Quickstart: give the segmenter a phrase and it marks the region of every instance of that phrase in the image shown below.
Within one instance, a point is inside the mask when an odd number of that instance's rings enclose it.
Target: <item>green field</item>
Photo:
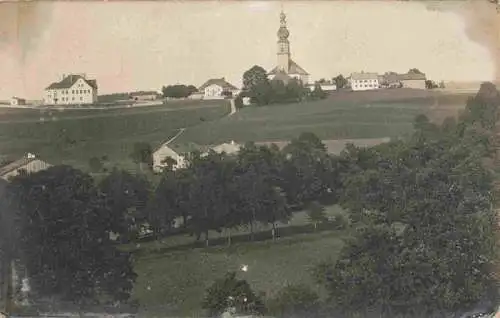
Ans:
[[[286,105],[276,105],[253,108],[244,108],[231,117],[224,118],[216,122],[204,123],[188,130],[176,140],[176,143],[193,142],[201,144],[215,144],[232,140],[243,142],[250,141],[289,140],[297,136],[302,132],[312,132],[324,139],[341,139],[395,137],[411,132],[414,119],[418,114],[426,114],[441,120],[446,115],[455,114],[458,108],[462,108],[465,104],[465,97],[451,98],[444,96],[437,100],[439,107],[436,107],[436,98],[417,98],[404,100],[382,101],[337,101],[333,98],[314,102],[308,102]]]
[[[144,243],[140,248],[141,254],[137,256],[135,269],[139,275],[133,297],[138,300],[147,316],[199,316],[205,289],[217,278],[221,277],[228,271],[237,271],[239,277],[246,279],[257,292],[264,292],[270,296],[287,283],[306,283],[321,294],[321,290],[316,286],[311,277],[311,270],[315,264],[326,259],[335,258],[343,245],[342,238],[346,235],[346,231],[318,231],[306,234],[297,234],[280,238],[276,241],[268,240],[256,242],[242,242],[234,243],[229,247],[223,244],[206,248],[194,248],[176,249],[172,247],[192,242],[194,238],[186,235],[165,239],[161,242]],[[304,212],[298,212],[289,224],[281,227],[303,225],[309,222]],[[327,208],[327,214],[332,215],[343,212],[336,206]],[[240,267],[248,264],[248,272],[239,271]],[[211,233],[212,238],[218,237],[222,234]],[[233,235],[238,234],[233,230]]]
[[[100,157],[107,156],[113,165],[128,167],[132,165],[129,159],[129,155],[135,142],[144,141],[148,142],[155,146],[175,135],[180,127],[188,127],[220,118],[229,113],[229,103],[225,101],[197,102],[157,106],[102,110],[63,110],[21,109],[0,109],[0,154],[15,159],[29,151],[38,154],[49,163],[61,163],[70,164],[79,168],[87,168],[88,160],[94,156]]]

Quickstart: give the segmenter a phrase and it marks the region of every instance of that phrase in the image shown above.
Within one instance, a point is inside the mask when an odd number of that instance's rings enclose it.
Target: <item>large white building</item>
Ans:
[[[357,91],[374,90],[380,87],[379,79],[379,75],[376,73],[359,72],[361,73],[352,73],[349,79],[350,86],[353,91]]]
[[[70,105],[89,104],[93,104],[97,102],[98,88],[96,80],[87,79],[85,74],[69,74],[71,75],[64,76],[60,82],[54,82],[45,89],[44,104],[51,105]]]
[[[309,84],[309,73],[308,73],[294,61],[291,58],[290,43],[288,39],[290,33],[287,28],[286,21],[286,15],[281,11],[280,18],[280,27],[277,33],[278,37],[277,66],[271,70],[268,74],[269,78],[272,80],[276,78],[285,81],[289,78],[295,78],[301,80],[304,85]]]

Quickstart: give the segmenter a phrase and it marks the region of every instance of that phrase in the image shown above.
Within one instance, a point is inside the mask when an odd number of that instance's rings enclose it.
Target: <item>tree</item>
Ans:
[[[348,83],[347,79],[341,74],[340,74],[334,78],[333,77],[333,81],[336,85],[337,89],[345,88]]]
[[[164,97],[174,98],[178,99],[180,98],[184,98],[188,97],[194,93],[198,91],[198,90],[195,86],[191,85],[188,86],[184,85],[176,84],[178,85],[171,85],[162,87],[162,92]]]
[[[438,86],[434,81],[430,80],[426,80],[425,83],[426,88],[429,89],[433,89],[438,88]]]
[[[314,224],[314,228],[317,229],[317,225],[328,220],[325,213],[325,208],[320,203],[315,201],[310,203],[307,209],[308,216],[310,220]]]
[[[145,165],[150,169],[152,168],[153,164],[153,152],[152,148],[150,144],[145,142],[138,142],[133,145],[133,150],[130,156],[132,160],[140,166],[142,171],[143,164],[144,165]]]
[[[484,91],[467,105],[467,111],[455,130],[433,125],[423,115],[416,119],[416,132],[409,140],[395,142],[365,150],[350,148],[343,153],[343,159],[352,164],[344,164],[349,172],[344,175],[343,182],[345,192],[340,203],[351,211],[351,216],[357,220],[358,232],[348,240],[334,266],[322,266],[322,282],[340,308],[348,312],[380,311],[382,315],[413,314],[427,315],[451,312],[465,308],[486,297],[494,297],[495,282],[490,275],[496,259],[495,212],[492,206],[494,192],[491,173],[482,162],[490,153],[484,150],[488,145],[489,130],[495,128],[485,119],[491,117],[496,118],[496,108],[484,107],[485,96],[491,96],[494,102],[498,93],[485,86]]]
[[[102,197],[97,190],[91,177],[68,166],[55,166],[43,171],[28,175],[14,178],[8,188],[4,199],[9,209],[16,213],[18,228],[21,239],[19,247],[22,262],[26,267],[31,286],[38,295],[53,296],[72,301],[82,305],[90,301],[104,301],[108,299],[124,301],[129,297],[136,275],[133,270],[129,253],[119,251],[109,238],[110,225],[103,221],[110,213]]]
[[[269,306],[271,312],[278,317],[313,317],[318,314],[319,304],[319,296],[307,286],[303,284],[297,284],[293,285],[291,284],[282,288],[270,302]]]
[[[101,171],[103,169],[103,165],[102,160],[96,157],[92,157],[89,161],[89,165],[91,172],[97,173]]]
[[[408,73],[415,74],[423,74],[420,70],[416,68],[413,68],[409,70]]]
[[[218,316],[231,307],[235,308],[237,313],[246,314],[260,314],[264,313],[264,306],[262,301],[253,291],[247,281],[236,279],[236,272],[229,272],[222,278],[215,280],[213,284],[206,290],[206,294],[202,304],[203,308],[206,309],[211,317]]]
[[[320,84],[315,84],[314,90],[311,93],[311,98],[314,99],[324,99],[328,96],[327,95],[322,89]]]
[[[147,205],[150,195],[150,185],[145,177],[135,176],[122,170],[115,169],[99,183],[99,189],[104,196],[105,203],[110,212],[107,219],[103,219],[103,222],[109,222],[108,226],[112,232],[119,234],[121,239],[127,241],[135,239],[140,232],[140,227],[147,221],[146,210]]]
[[[255,103],[259,105],[265,105],[269,104],[272,98],[272,88],[267,76],[265,69],[259,66],[255,65],[243,74],[243,88],[246,93],[251,99],[252,103]]]

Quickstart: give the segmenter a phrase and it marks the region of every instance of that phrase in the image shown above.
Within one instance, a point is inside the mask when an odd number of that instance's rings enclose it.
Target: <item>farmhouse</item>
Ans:
[[[87,79],[85,74],[71,74],[67,76],[63,76],[62,81],[50,84],[45,90],[44,103],[48,105],[69,105],[90,104],[97,103],[98,89],[96,80]]]
[[[203,99],[223,99],[229,97],[235,96],[239,93],[239,89],[233,85],[227,82],[224,77],[222,78],[210,79],[202,85],[199,89],[200,92],[203,92]]]
[[[243,145],[236,143],[234,140],[229,143],[224,143],[211,148],[211,149],[217,153],[225,153],[229,155],[237,154],[241,148],[242,146]]]
[[[426,75],[422,73],[411,73],[409,72],[405,74],[400,74],[400,81],[402,85],[402,87],[406,88],[421,89],[426,89]]]
[[[422,89],[426,89],[426,75],[422,73],[410,72],[404,74],[400,74],[393,72],[388,72],[383,75],[380,81],[381,86],[387,88],[403,88]]]
[[[309,84],[309,73],[308,73],[294,61],[291,58],[290,42],[288,40],[290,33],[287,28],[286,21],[286,16],[284,12],[281,12],[280,17],[280,27],[277,33],[278,37],[277,63],[276,67],[271,70],[268,74],[271,80],[276,77],[281,75],[278,74],[283,73],[289,76],[301,80],[305,84]]]
[[[203,153],[210,149],[206,146],[202,146],[194,143],[178,144],[172,144],[167,142],[158,147],[153,153],[153,170],[156,172],[160,172],[170,164],[173,164],[171,169],[175,170],[186,167],[188,162],[187,161],[187,155],[196,151]],[[171,160],[171,163],[167,162]]]
[[[320,85],[321,89],[326,92],[331,92],[336,90],[337,88],[336,84],[333,82],[329,81],[325,81],[323,82],[316,82],[315,84],[311,84],[307,85],[310,91],[314,91],[316,85]]]
[[[165,143],[156,149],[153,153],[153,171],[157,172],[161,172],[162,170],[172,164],[172,171],[186,166],[185,157],[176,152]]]
[[[10,105],[13,106],[17,106],[26,105],[26,100],[18,97],[12,97],[10,101]]]
[[[0,178],[7,181],[11,178],[23,173],[27,173],[28,174],[37,172],[51,167],[51,165],[37,158],[34,154],[28,153],[26,156],[20,159],[13,162],[0,167]]]
[[[379,88],[379,77],[377,73],[369,73],[361,72],[359,73],[352,73],[349,79],[349,83],[353,91],[357,91],[374,90]]]

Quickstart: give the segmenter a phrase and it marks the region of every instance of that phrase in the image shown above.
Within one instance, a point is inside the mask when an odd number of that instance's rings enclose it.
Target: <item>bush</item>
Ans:
[[[275,298],[269,300],[268,305],[269,312],[275,316],[280,317],[313,317],[317,315],[319,311],[319,298],[318,294],[305,285],[301,284],[297,284],[293,285],[288,285],[279,291]]]

